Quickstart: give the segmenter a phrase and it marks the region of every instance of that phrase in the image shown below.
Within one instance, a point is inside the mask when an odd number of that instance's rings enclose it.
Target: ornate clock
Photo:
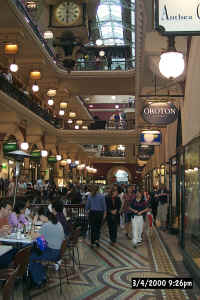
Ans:
[[[71,26],[79,21],[81,14],[81,7],[76,3],[69,0],[65,0],[67,1],[61,2],[56,8],[55,6],[54,14],[55,20],[60,24],[64,26]]]

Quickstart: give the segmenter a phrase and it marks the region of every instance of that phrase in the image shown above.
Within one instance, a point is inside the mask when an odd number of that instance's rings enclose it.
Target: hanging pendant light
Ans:
[[[34,92],[38,92],[39,90],[39,85],[38,87],[36,80],[35,82],[32,86],[32,91]]]
[[[175,37],[173,36],[169,36],[168,39],[168,50],[160,55],[159,69],[161,74],[168,79],[174,79],[178,77],[183,73],[185,68],[185,64],[184,57],[182,53],[177,51],[175,47]]]
[[[51,106],[54,104],[54,100],[52,99],[48,99],[48,105]]]
[[[48,155],[48,151],[46,150],[41,150],[41,156],[43,157],[47,157]]]
[[[21,150],[26,151],[28,150],[29,146],[30,145],[26,142],[22,142],[20,146]]]

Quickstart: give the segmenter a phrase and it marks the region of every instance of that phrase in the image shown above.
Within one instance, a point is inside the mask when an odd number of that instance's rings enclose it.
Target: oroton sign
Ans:
[[[178,111],[174,104],[167,102],[169,103],[154,103],[146,105],[143,109],[142,114],[143,119],[147,122],[152,124],[161,125],[167,125],[174,122],[177,119],[178,115]]]

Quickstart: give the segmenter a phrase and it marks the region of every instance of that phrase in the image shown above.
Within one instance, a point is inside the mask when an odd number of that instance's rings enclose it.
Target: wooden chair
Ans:
[[[24,292],[23,279],[24,275],[27,280],[28,276],[28,267],[30,254],[32,246],[29,246],[22,249],[17,252],[14,258],[13,266],[11,266],[5,269],[1,269],[0,272],[0,281],[6,281],[12,275],[16,268],[17,268],[18,272],[17,271],[16,278],[18,279],[22,279],[22,287]],[[26,289],[28,290],[27,287]]]
[[[3,289],[2,293],[3,299],[1,300],[14,300],[14,285],[16,278],[19,273],[20,266],[19,266],[11,273],[10,273],[3,287]]]

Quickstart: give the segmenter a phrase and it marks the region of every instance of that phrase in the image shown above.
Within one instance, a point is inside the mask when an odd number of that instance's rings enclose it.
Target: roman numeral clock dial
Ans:
[[[70,26],[77,22],[78,19],[80,18],[81,10],[78,4],[75,3],[70,1],[64,1],[60,5],[59,4],[55,10],[55,17],[58,23],[59,23],[66,26]]]

